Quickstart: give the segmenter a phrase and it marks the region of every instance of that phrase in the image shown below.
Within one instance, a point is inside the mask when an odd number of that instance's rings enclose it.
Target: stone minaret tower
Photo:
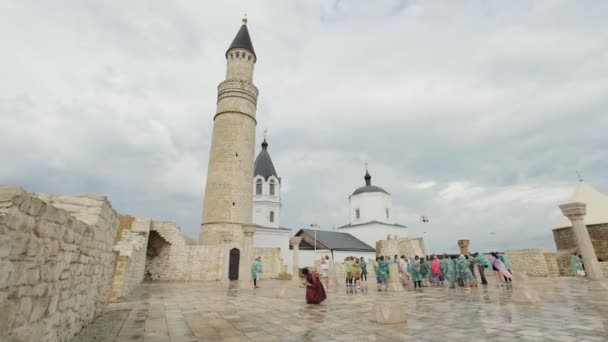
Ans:
[[[256,57],[247,26],[247,19],[245,18],[241,27],[226,53],[227,65],[226,80],[218,85],[217,111],[214,117],[214,125],[203,206],[202,222],[199,242],[203,245],[219,245],[228,240],[238,243],[243,235],[243,228],[252,224],[252,206],[253,190],[251,184],[253,173],[255,146],[256,110],[258,91],[252,82]]]

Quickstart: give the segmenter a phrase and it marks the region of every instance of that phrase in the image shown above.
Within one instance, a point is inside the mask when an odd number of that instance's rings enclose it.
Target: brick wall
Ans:
[[[589,225],[588,224],[587,229],[595,251],[598,258],[603,261],[608,261],[608,223],[603,224]],[[576,248],[576,239],[572,227],[554,229],[553,232],[555,242],[558,251],[565,250],[570,250]]]
[[[254,248],[253,257],[261,256],[262,260],[263,270],[262,279],[271,279],[276,277],[283,272],[283,267],[284,263],[281,254],[281,248]],[[249,267],[252,265],[248,265]]]
[[[114,268],[115,255],[112,246],[118,227],[117,215],[105,197],[87,196],[54,196],[30,194],[19,188],[8,186],[0,186],[0,308],[0,341],[67,341],[98,316],[105,308],[108,302]]]
[[[510,263],[514,273],[524,273],[529,276],[538,277],[545,277],[549,275],[549,270],[545,256],[546,251],[542,249],[520,249],[518,250],[511,250],[505,251],[505,255]]]

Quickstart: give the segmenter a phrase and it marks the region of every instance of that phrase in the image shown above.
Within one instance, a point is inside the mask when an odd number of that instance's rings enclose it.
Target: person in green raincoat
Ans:
[[[493,267],[489,261],[484,255],[479,255],[481,254],[475,252],[474,257],[477,263],[478,270],[480,274],[481,282],[482,285],[488,285],[488,283],[485,274],[485,269]]]
[[[422,283],[423,277],[421,271],[421,263],[420,259],[418,255],[416,255],[413,261],[411,261],[408,265],[408,270],[414,283],[414,288],[420,288],[422,287]]]
[[[262,257],[258,256],[253,263],[251,267],[251,278],[253,279],[254,285],[255,288],[259,288],[258,284],[262,273],[263,273],[262,267],[261,258]]]
[[[449,282],[450,288],[455,288],[455,270],[454,263],[451,259],[447,254],[444,254],[444,255],[441,261],[441,271],[445,279]]]
[[[430,263],[427,263],[426,257],[422,256],[419,260],[420,260],[420,272],[421,276],[422,286],[427,286],[428,277],[430,273]]]
[[[379,260],[378,261],[378,269],[377,276],[380,284],[384,286],[386,289],[386,284],[388,279],[389,273],[389,272],[388,268],[389,262],[385,260],[384,256],[380,256]]]
[[[344,265],[344,269],[346,276],[346,286],[351,288],[353,281],[352,266],[351,257],[347,257],[345,260]]]
[[[571,266],[573,270],[574,274],[574,276],[585,276],[585,273],[582,266],[582,262],[580,258],[578,256],[576,251],[571,255],[570,260]]]
[[[464,288],[465,290],[469,290],[470,289],[470,285],[474,280],[474,278],[470,270],[470,262],[463,256],[465,255],[460,255],[460,256],[457,261],[458,269],[460,276],[463,280],[464,284]]]

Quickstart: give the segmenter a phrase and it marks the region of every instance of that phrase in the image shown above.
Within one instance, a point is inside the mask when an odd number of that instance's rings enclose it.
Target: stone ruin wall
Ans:
[[[151,220],[148,218],[135,217],[120,215],[119,220],[120,224],[115,245],[114,244],[113,250],[118,253],[114,275],[110,300],[116,302],[125,297],[143,282],[146,263],[147,247],[149,236]]]
[[[554,240],[557,248],[556,257],[559,269],[560,275],[565,276],[572,276],[573,272],[570,265],[570,256],[576,249],[576,240],[574,232],[571,227],[553,229]],[[602,261],[608,261],[608,223],[604,224],[590,225],[587,226],[588,232],[598,259]]]
[[[150,241],[147,252],[145,271],[145,278],[151,280],[194,280],[215,281],[223,279],[225,271],[224,258],[227,252],[226,247],[193,245],[190,239],[184,237],[174,222],[152,221],[150,228]]]
[[[555,258],[555,254],[542,249],[520,249],[516,250],[508,250],[504,253],[510,263],[514,273],[523,273],[529,276],[536,277],[546,277],[559,276],[559,273],[557,269],[557,262]]]
[[[425,255],[426,252],[423,238],[419,237],[417,238],[398,238],[394,239],[380,240],[376,242],[376,247],[377,255],[390,256],[392,259],[395,254],[400,256],[403,255],[410,257],[417,255]]]
[[[14,186],[0,186],[0,308],[0,340],[23,341],[63,341],[71,339],[84,326],[92,322],[105,308],[108,302],[114,269],[115,257],[112,247],[118,227],[117,215],[104,196],[53,196],[32,194]]]
[[[268,279],[277,278],[284,270],[284,264],[283,260],[281,256],[281,252],[280,248],[253,248],[253,258],[260,256],[262,260],[263,270],[262,279]]]

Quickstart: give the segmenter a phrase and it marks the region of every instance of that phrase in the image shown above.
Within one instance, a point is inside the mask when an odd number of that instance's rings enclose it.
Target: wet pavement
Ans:
[[[320,305],[307,305],[304,298],[304,289],[288,281],[264,281],[260,289],[239,290],[236,284],[222,284],[203,282],[148,282],[143,284],[122,302],[109,305],[104,315],[78,335],[75,341],[368,341],[608,341],[608,291],[587,291],[586,283],[573,278],[541,278],[528,280],[529,287],[540,296],[540,302],[535,304],[522,304],[511,302],[512,288],[493,285],[470,290],[439,288],[424,288],[422,292],[379,292],[372,281],[366,289],[354,291],[341,286],[328,292],[328,299]],[[399,302],[408,315],[408,323],[386,325],[370,322],[369,317],[373,303],[384,301]]]

